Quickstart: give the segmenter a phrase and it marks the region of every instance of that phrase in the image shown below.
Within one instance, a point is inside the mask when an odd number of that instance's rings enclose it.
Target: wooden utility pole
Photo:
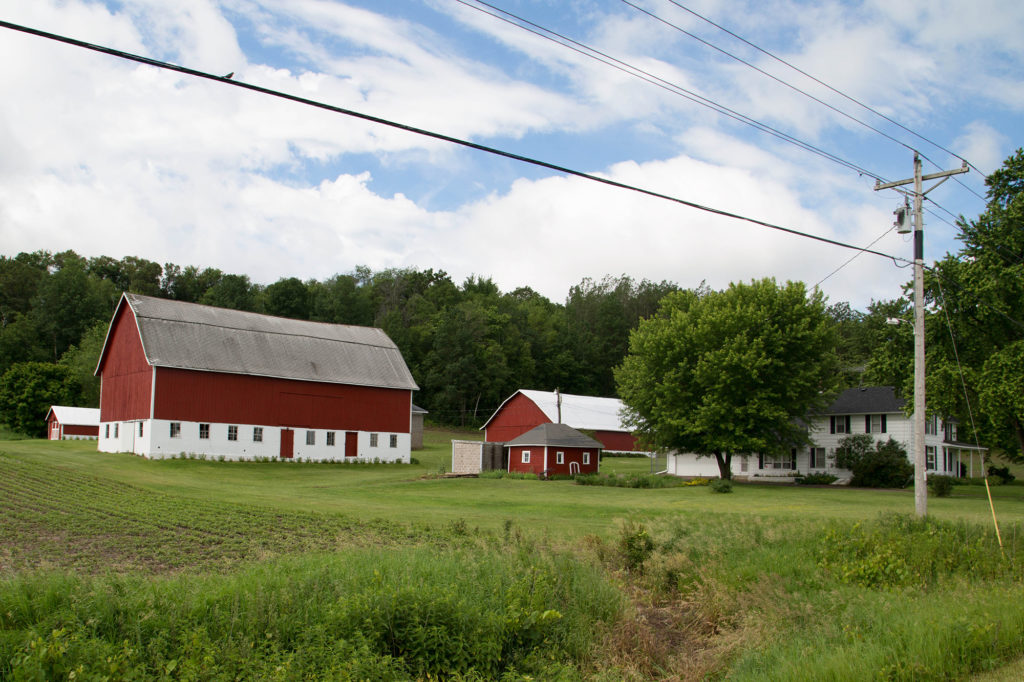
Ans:
[[[875,191],[913,184],[914,260],[914,334],[915,342],[914,365],[914,403],[913,436],[915,507],[916,515],[923,518],[927,513],[926,458],[925,432],[926,420],[924,310],[924,292],[923,273],[924,263],[922,203],[925,195],[953,175],[965,173],[969,170],[966,162],[958,169],[922,175],[922,163],[916,151],[914,157],[914,177],[908,179],[887,183],[876,182]],[[935,179],[941,180],[927,190],[923,190],[923,182]]]

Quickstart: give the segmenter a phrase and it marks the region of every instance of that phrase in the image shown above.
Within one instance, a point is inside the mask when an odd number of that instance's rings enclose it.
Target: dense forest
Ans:
[[[433,422],[468,426],[481,424],[506,397],[520,387],[599,396],[616,395],[612,371],[627,352],[629,334],[640,319],[654,314],[663,295],[679,288],[671,282],[636,281],[627,276],[586,279],[571,288],[564,303],[554,303],[526,286],[504,293],[489,278],[471,277],[457,284],[443,271],[407,269],[371,270],[364,267],[320,281],[285,278],[266,286],[251,282],[249,276],[137,258],[83,257],[71,251],[54,253],[40,251],[0,257],[0,374],[30,371],[49,401],[86,406],[98,406],[99,380],[92,376],[112,313],[123,291],[314,321],[382,327],[397,344],[421,389],[414,400],[428,410]],[[865,315],[840,302],[830,308],[837,329],[838,351],[846,371],[839,383],[856,384],[878,335],[893,336],[883,319],[900,303],[875,304]],[[27,428],[33,417],[18,419],[6,413],[2,421]]]

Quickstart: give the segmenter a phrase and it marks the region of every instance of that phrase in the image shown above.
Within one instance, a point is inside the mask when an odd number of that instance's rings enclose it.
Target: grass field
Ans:
[[[414,465],[223,463],[184,459],[161,461],[95,452],[94,443],[29,440],[0,442],[0,679],[134,678],[201,679],[333,677],[337,679],[660,679],[956,679],[1011,663],[1024,653],[1024,582],[1021,567],[1024,485],[993,487],[1005,549],[997,547],[983,485],[957,486],[952,497],[929,499],[930,522],[912,522],[913,492],[737,484],[732,494],[713,494],[705,486],[641,489],[578,486],[571,482],[439,477],[450,464],[450,439],[477,436],[430,430]],[[648,459],[605,458],[602,472],[647,473]]]

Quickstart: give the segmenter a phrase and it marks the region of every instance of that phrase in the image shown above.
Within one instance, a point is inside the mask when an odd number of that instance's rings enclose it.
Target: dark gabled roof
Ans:
[[[296,320],[126,293],[123,297],[114,318],[130,309],[135,318],[147,362],[152,366],[343,384],[414,390],[418,388],[396,345],[381,329]],[[96,371],[102,368],[107,350],[105,345]]]
[[[861,387],[848,389],[840,394],[832,404],[826,409],[825,414],[857,414],[898,413],[903,411],[905,400],[897,397],[893,386],[873,386],[871,387]]]
[[[545,423],[534,428],[508,442],[508,446],[549,446],[591,448],[599,449],[603,447],[601,443],[581,433],[568,425],[555,423]]]
[[[411,408],[411,414],[430,414],[427,410],[412,403]]]

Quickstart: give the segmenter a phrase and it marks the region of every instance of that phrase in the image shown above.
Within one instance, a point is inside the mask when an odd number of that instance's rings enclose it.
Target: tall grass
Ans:
[[[621,607],[621,595],[591,567],[565,556],[522,549],[459,551],[442,557],[427,547],[392,550],[362,550],[339,555],[311,555],[252,566],[230,575],[184,576],[160,580],[125,576],[84,578],[61,574],[22,576],[0,584],[0,679],[39,679],[160,678],[166,675],[184,679],[403,679],[461,675],[466,679],[495,679],[509,673],[574,677],[591,653],[597,624],[613,622]]]

